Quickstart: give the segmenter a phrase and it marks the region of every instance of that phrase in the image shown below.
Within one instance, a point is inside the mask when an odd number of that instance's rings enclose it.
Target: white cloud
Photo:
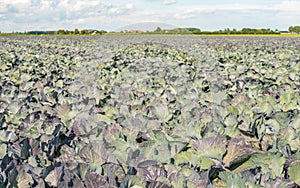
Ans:
[[[300,8],[300,1],[290,0],[284,0],[284,1],[274,6],[273,8],[276,9],[283,11],[293,12],[297,11],[295,12],[299,12]]]
[[[28,4],[32,1],[30,0],[13,0],[15,1],[7,0],[1,0],[1,2],[0,3],[7,4],[19,5],[24,4]]]
[[[246,24],[253,26],[278,27],[284,28],[290,25],[294,25],[299,24],[300,11],[300,0],[283,0],[277,4],[273,3],[258,3],[254,4],[249,1],[234,1],[240,3],[229,4],[229,3],[205,5],[199,1],[191,4],[192,1],[166,0],[132,0],[128,1],[116,0],[112,1],[106,0],[0,0],[0,30],[13,31],[20,30],[20,31],[37,29],[42,28],[53,29],[64,28],[68,29],[81,28],[90,28],[95,27],[101,29],[113,29],[121,27],[125,25],[141,22],[151,21],[168,23],[180,26],[191,26],[213,28],[226,26],[231,27],[242,26]]]
[[[239,13],[241,17],[244,14],[251,14],[255,17],[255,13],[265,14],[269,12],[277,12],[277,14],[281,14],[288,13],[288,15],[294,14],[296,13],[300,14],[300,1],[285,0],[281,2],[282,3],[272,5],[272,6],[263,5],[241,4],[229,4],[219,5],[193,6],[189,6],[181,7],[177,12],[179,13],[174,14],[174,18],[179,19],[187,19],[194,18],[201,14],[206,13],[218,13],[227,12],[228,15],[230,11],[233,15]]]
[[[101,15],[112,16],[118,16],[127,14],[131,14],[129,13],[134,9],[134,5],[130,3],[126,3],[128,4],[112,5],[105,5],[101,6],[101,7],[98,11]]]
[[[134,8],[134,5],[131,3],[129,3],[125,5],[126,9],[130,9],[129,10]]]
[[[183,12],[177,13],[174,15],[174,18],[179,19],[188,19],[193,18],[197,16],[197,11],[193,10],[184,10]]]
[[[145,1],[152,2],[160,2],[165,5],[169,5],[177,3],[177,0],[147,0]]]
[[[163,3],[163,4],[168,5],[169,5],[177,3],[177,0],[164,0]]]

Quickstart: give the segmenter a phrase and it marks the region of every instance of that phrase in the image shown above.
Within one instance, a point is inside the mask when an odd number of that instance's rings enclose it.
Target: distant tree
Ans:
[[[202,31],[198,28],[186,28],[186,29],[190,34],[190,32],[194,34],[200,34],[201,32]]]
[[[160,33],[161,31],[162,33],[162,29],[159,27],[158,26],[154,32]]]
[[[56,34],[61,35],[67,34],[66,33],[66,31],[62,29],[61,29],[57,31]]]
[[[298,34],[300,34],[300,26],[294,26],[294,32]]]
[[[80,33],[80,31],[76,28],[74,31],[75,36],[76,35],[79,35]]]
[[[253,32],[251,28],[244,28],[241,30],[242,34],[253,34]]]
[[[227,29],[224,29],[224,33],[229,34],[231,33],[229,32],[231,32],[229,28],[225,28]]]
[[[290,31],[288,32],[300,34],[300,26],[290,26],[288,30]]]
[[[104,30],[100,30],[100,32],[99,30],[100,34],[104,34],[108,32]]]
[[[89,34],[89,30],[88,29],[84,29],[80,31],[80,34],[86,35]]]

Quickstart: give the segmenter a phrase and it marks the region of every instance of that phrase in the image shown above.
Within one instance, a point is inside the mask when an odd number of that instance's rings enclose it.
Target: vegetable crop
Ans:
[[[105,37],[0,37],[0,187],[165,187],[299,187],[300,183],[300,38],[270,37],[214,37],[170,36],[166,37],[152,36],[109,36]]]

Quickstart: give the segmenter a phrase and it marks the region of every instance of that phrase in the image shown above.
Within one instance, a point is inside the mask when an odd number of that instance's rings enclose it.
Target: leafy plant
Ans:
[[[283,37],[190,37],[131,36],[83,37],[0,37],[0,187],[208,187],[295,187],[300,186],[298,171],[300,157],[299,145],[300,98],[299,92],[300,66],[299,39]]]

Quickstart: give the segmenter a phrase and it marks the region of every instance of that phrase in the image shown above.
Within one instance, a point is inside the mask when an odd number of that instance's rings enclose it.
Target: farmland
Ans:
[[[0,37],[0,187],[165,187],[300,187],[300,37],[269,37],[161,36],[45,37],[19,37]]]

